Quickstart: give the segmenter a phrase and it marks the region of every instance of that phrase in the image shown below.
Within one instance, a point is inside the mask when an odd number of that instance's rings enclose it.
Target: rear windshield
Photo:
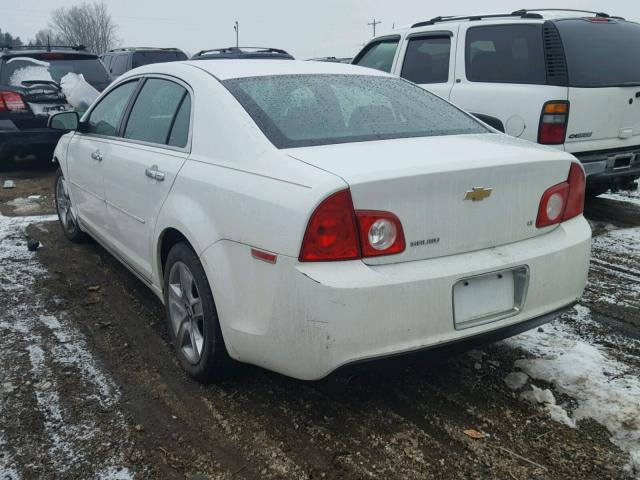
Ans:
[[[618,20],[606,22],[596,22],[585,19],[568,19],[555,22],[561,36],[565,51],[569,75],[570,86],[577,87],[598,87],[636,85],[640,85],[640,25],[636,23]]]
[[[471,117],[438,97],[402,79],[361,75],[283,75],[234,79],[223,82],[277,148],[286,148],[400,138],[480,133],[489,131]]]
[[[50,58],[45,56],[14,57],[6,60],[0,66],[0,84],[16,86],[21,86],[21,82],[25,80],[52,80],[58,83],[68,73],[82,74],[87,82],[99,90],[103,89],[109,84],[110,80],[105,68],[98,58],[94,57],[86,58],[79,57],[71,58]]]
[[[169,62],[186,60],[187,56],[181,51],[140,51],[133,54],[132,62],[133,68],[149,64]]]

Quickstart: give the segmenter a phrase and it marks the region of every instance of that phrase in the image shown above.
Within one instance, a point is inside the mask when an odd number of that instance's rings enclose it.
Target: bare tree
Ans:
[[[49,26],[66,43],[72,45],[84,45],[93,53],[100,54],[116,46],[119,41],[117,37],[117,26],[113,21],[105,3],[84,3],[68,8],[62,7],[53,11]]]
[[[63,45],[66,43],[64,38],[63,38],[57,33],[50,29],[43,29],[38,31],[33,39],[28,43],[31,45]]]

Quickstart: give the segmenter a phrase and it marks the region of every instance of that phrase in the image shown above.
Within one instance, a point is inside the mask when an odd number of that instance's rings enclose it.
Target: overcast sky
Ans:
[[[107,4],[114,20],[118,25],[122,46],[146,46],[179,47],[190,53],[206,48],[216,48],[235,44],[234,21],[240,22],[240,44],[247,46],[268,46],[284,48],[298,58],[326,56],[353,56],[373,33],[367,23],[375,19],[382,22],[377,28],[377,34],[391,31],[394,25],[398,27],[440,15],[449,15],[510,12],[527,6],[519,0],[475,0],[452,0],[445,2],[418,0],[253,0],[218,1],[214,0],[107,0]],[[51,10],[61,6],[69,6],[80,3],[76,0],[0,0],[0,28],[20,37],[24,41],[31,39],[36,31],[47,26]],[[640,22],[640,0],[609,1],[599,0],[536,0],[531,2],[535,8],[551,7],[580,8],[618,15]]]

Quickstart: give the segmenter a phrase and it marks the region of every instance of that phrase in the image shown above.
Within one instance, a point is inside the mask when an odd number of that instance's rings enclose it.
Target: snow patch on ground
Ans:
[[[0,400],[0,479],[19,480],[21,476],[20,459],[29,451],[38,451],[42,465],[70,478],[93,467],[98,471],[89,477],[104,480],[129,480],[134,476],[124,465],[124,453],[117,447],[106,458],[96,460],[91,449],[94,444],[113,441],[113,437],[118,437],[118,445],[127,445],[128,428],[118,405],[120,394],[116,385],[100,368],[88,349],[83,335],[61,317],[50,315],[38,301],[38,293],[34,287],[37,277],[46,273],[26,246],[25,229],[30,223],[54,221],[58,218],[54,215],[30,217],[5,217],[0,215],[0,341],[0,378],[2,382]],[[33,396],[44,433],[44,440],[36,444],[24,442],[22,437],[12,438],[12,415],[24,414],[20,409],[23,395]],[[65,389],[65,375],[73,375],[83,380],[83,391],[69,391]],[[92,410],[70,409],[70,405],[88,401],[95,405]],[[101,418],[95,418],[96,411]]]
[[[598,196],[600,198],[631,203],[638,205],[640,205],[640,190],[637,189],[633,191],[622,191],[615,193],[609,193]]]
[[[571,397],[578,403],[570,417],[565,410],[556,405],[554,395],[549,391],[544,391],[534,386],[523,398],[544,404],[553,419],[572,426],[580,420],[590,418],[605,426],[610,433],[612,442],[629,453],[630,459],[629,469],[640,479],[640,377],[637,368],[621,362],[608,353],[607,349],[585,339],[566,323],[559,320],[539,331],[530,331],[506,341],[508,345],[524,350],[533,357],[516,361],[515,366],[532,378],[552,384],[555,390]],[[588,307],[578,306],[572,316],[574,321],[590,321]]]
[[[13,206],[14,210],[13,213],[20,215],[29,215],[33,213],[38,211],[41,207],[40,200],[19,197],[7,202],[6,201],[6,205]]]

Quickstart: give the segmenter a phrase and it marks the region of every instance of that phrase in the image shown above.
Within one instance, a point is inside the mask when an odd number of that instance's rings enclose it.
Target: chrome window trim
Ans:
[[[165,144],[161,144],[124,138],[123,136],[113,136],[90,133],[76,132],[82,137],[110,140],[138,145],[146,146],[183,153],[190,154],[192,150],[193,128],[195,97],[193,89],[188,83],[181,79],[171,75],[150,73],[131,76],[110,86],[101,99],[86,112],[82,119],[88,121],[93,111],[106,96],[116,88],[130,81],[143,81],[149,79],[160,79],[170,81],[179,85],[184,88],[190,96],[191,107],[188,139],[186,147],[177,147]],[[122,119],[126,123],[130,115],[130,111],[128,117]]]

